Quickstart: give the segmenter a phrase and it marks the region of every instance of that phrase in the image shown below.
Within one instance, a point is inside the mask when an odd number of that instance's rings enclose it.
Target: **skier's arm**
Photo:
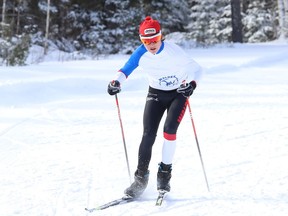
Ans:
[[[143,45],[141,45],[134,51],[128,60],[125,64],[116,74],[114,78],[114,80],[118,80],[120,83],[121,84],[125,81],[132,72],[138,67],[139,63],[139,61],[142,55],[147,51]]]

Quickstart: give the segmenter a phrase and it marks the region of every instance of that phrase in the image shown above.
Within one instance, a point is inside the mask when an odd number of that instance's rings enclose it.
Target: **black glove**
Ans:
[[[120,82],[118,80],[114,80],[110,82],[108,86],[107,92],[111,95],[114,95],[120,92],[121,91]]]
[[[189,82],[191,83],[185,83],[180,85],[180,86],[177,90],[177,92],[182,94],[183,96],[187,98],[191,96],[192,95],[194,90],[196,87],[196,82],[194,81]]]

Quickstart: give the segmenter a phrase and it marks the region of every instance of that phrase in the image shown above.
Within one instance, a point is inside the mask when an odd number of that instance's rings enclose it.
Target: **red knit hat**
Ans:
[[[158,21],[157,20],[153,20],[150,16],[147,16],[144,21],[140,24],[139,30],[139,34],[142,36],[151,36],[160,32],[161,28],[161,27]]]

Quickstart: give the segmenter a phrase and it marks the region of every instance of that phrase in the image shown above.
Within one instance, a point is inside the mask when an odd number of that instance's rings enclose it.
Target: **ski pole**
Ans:
[[[189,102],[189,98],[188,97],[187,102],[188,107],[191,120],[194,133],[197,146],[199,155],[200,157],[202,167],[206,183],[208,191],[210,192],[210,190],[208,182],[206,173],[203,161],[201,152],[198,140],[196,131],[194,121],[192,115],[191,107]]]
[[[131,180],[130,168],[129,163],[127,151],[126,144],[125,140],[124,131],[121,118],[120,109],[119,103],[118,99],[117,94],[115,94],[116,104],[118,112],[118,114],[121,130],[123,142],[125,152],[127,167],[129,176],[130,184],[132,183]]]

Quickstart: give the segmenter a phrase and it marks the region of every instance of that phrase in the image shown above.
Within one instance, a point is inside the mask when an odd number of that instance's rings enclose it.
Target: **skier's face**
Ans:
[[[141,41],[144,45],[147,50],[148,51],[153,54],[156,54],[159,50],[161,46],[162,42],[162,40],[161,42],[162,36],[161,31],[155,35],[148,37],[140,36],[140,39]]]
[[[162,42],[161,39],[160,41],[151,43],[149,44],[144,44],[144,45],[147,50],[148,51],[153,54],[156,54],[159,50],[161,46]]]

